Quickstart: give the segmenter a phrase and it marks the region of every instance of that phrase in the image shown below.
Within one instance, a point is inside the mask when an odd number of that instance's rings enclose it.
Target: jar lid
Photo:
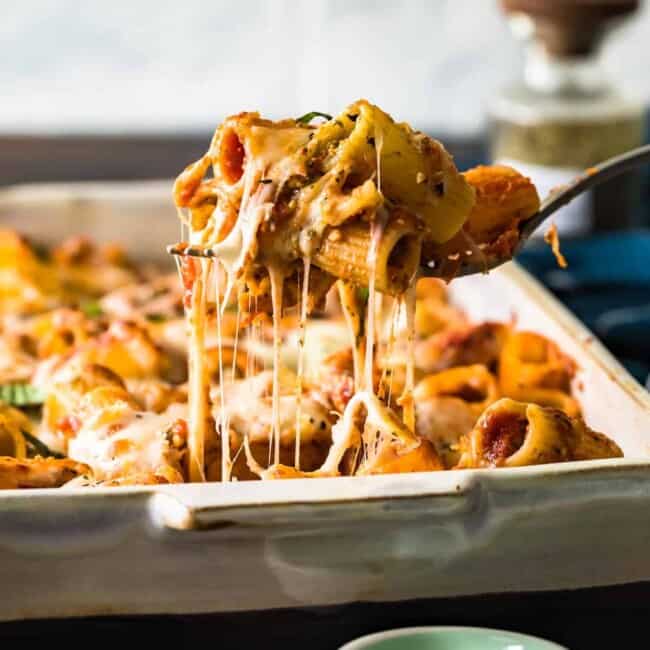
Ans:
[[[635,12],[640,7],[640,0],[501,0],[502,9],[511,16],[527,16],[534,24],[534,38],[539,41],[550,55],[557,57],[576,57],[588,55],[594,51],[606,30],[615,22]]]

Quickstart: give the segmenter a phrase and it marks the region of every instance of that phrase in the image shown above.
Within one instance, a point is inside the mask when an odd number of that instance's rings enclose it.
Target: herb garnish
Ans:
[[[23,429],[22,434],[28,446],[29,457],[37,456],[41,456],[45,458],[50,457],[61,459],[63,459],[64,455],[58,452],[52,450],[44,443],[39,439]]]
[[[103,315],[103,311],[101,305],[96,301],[87,301],[80,304],[79,308],[87,317],[92,318],[97,318]]]
[[[38,388],[30,384],[24,383],[11,383],[0,385],[0,400],[12,406],[22,407],[39,405],[43,403],[45,399],[45,394]]]
[[[332,119],[331,115],[322,112],[316,111],[311,111],[300,117],[296,118],[296,122],[300,124],[309,124],[314,118],[319,117],[323,118],[328,121]]]

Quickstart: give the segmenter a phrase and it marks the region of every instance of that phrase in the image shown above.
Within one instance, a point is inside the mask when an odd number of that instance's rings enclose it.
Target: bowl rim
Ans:
[[[339,647],[339,650],[371,650],[372,646],[367,644],[421,633],[434,634],[441,632],[477,632],[491,634],[499,634],[511,636],[513,641],[531,641],[544,644],[544,650],[569,650],[565,647],[543,638],[515,631],[509,630],[476,626],[432,625],[428,626],[419,626],[391,629],[362,636],[352,640]]]

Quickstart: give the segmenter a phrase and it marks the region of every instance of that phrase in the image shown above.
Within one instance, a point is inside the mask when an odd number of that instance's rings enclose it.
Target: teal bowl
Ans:
[[[362,637],[343,645],[339,650],[567,650],[557,644],[534,637],[513,632],[471,627],[415,627],[386,631]]]

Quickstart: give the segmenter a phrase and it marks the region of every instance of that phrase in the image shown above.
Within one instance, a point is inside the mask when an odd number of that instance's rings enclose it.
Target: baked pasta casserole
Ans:
[[[182,242],[174,247],[179,272],[133,264],[118,247],[75,237],[47,250],[11,231],[0,232],[0,488],[97,486],[322,477],[505,467],[622,456],[612,439],[588,428],[573,390],[576,365],[552,340],[505,322],[473,322],[450,299],[445,283],[420,272],[435,265],[449,279],[466,256],[508,256],[516,248],[519,225],[539,209],[538,194],[529,180],[508,167],[479,167],[460,174],[443,145],[401,123],[366,101],[358,101],[339,115],[272,122],[250,112],[227,118],[217,130],[207,153],[178,176],[173,192],[183,228]],[[200,249],[202,258],[185,254]]]

